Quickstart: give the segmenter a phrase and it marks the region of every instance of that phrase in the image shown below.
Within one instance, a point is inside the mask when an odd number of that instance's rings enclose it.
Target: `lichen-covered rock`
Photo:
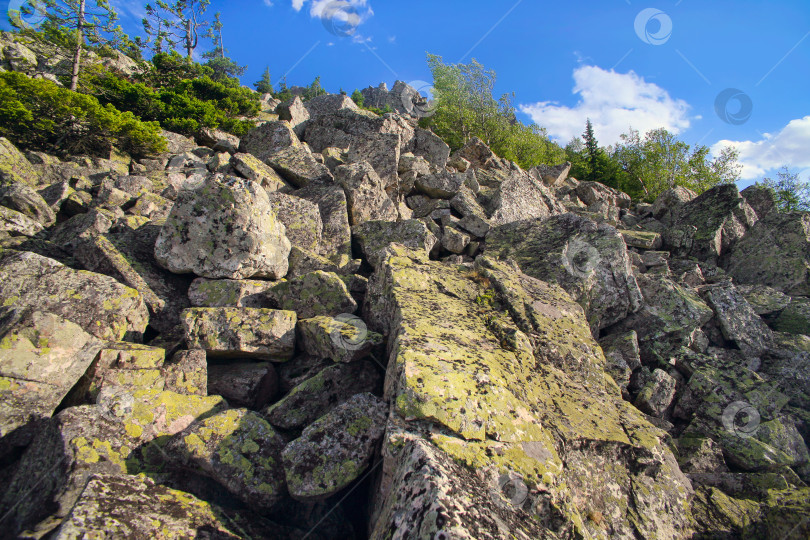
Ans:
[[[297,329],[299,342],[306,352],[314,357],[331,359],[336,362],[348,363],[364,358],[373,349],[383,343],[382,335],[369,331],[363,321],[357,317],[344,314],[336,318],[325,316],[321,316],[298,321]]]
[[[323,315],[330,316],[355,313],[358,305],[349,292],[343,280],[336,273],[317,271],[278,284],[268,291],[267,296],[270,302],[280,309],[296,312],[299,318],[305,319]]]
[[[642,292],[644,300],[641,309],[617,325],[617,330],[633,330],[637,332],[643,363],[649,363],[658,360],[666,362],[671,354],[681,348],[690,346],[694,338],[694,332],[711,320],[713,312],[696,293],[677,284],[666,277],[647,274],[637,275],[637,282]]]
[[[432,166],[439,170],[444,170],[450,155],[450,147],[441,138],[431,131],[419,128],[415,129],[414,151],[415,155],[424,157]]]
[[[15,236],[20,235],[31,237],[35,236],[43,230],[43,225],[35,220],[18,211],[7,208],[0,205],[0,232],[7,233]]]
[[[295,349],[295,329],[297,318],[295,312],[266,309],[241,308],[192,308],[183,312],[181,317],[188,349],[204,349],[210,356],[252,358],[274,361],[285,361],[292,357]]]
[[[266,308],[270,307],[266,297],[266,292],[277,284],[273,282],[254,280],[211,280],[203,278],[197,278],[192,282],[188,292],[189,299],[193,307],[199,307]]]
[[[175,436],[167,445],[167,452],[175,463],[194,471],[199,470],[219,483],[235,496],[257,511],[268,511],[284,496],[284,472],[282,466],[281,454],[285,441],[261,415],[245,409],[232,409],[209,417],[193,424]]]
[[[582,182],[576,186],[575,192],[578,198],[589,207],[603,201],[609,206],[621,208],[629,208],[631,204],[631,199],[629,195],[598,182]]]
[[[487,212],[493,225],[502,225],[522,220],[539,219],[544,219],[553,215],[565,213],[565,209],[543,183],[534,179],[531,175],[520,170],[513,170],[501,175],[492,175],[490,181],[483,175],[479,173],[478,178],[481,183],[481,192],[484,200],[483,205]]]
[[[415,183],[417,190],[429,197],[436,199],[452,199],[464,184],[466,179],[466,174],[457,173],[453,173],[442,170],[434,174],[423,175],[416,178]]]
[[[159,534],[166,538],[198,538],[203,534],[221,539],[239,539],[245,523],[236,524],[219,508],[189,494],[157,484],[146,476],[133,476],[121,474],[99,474],[91,477],[68,514],[50,538],[61,540],[75,540],[81,538],[145,538]]]
[[[322,500],[346,487],[363,474],[371,464],[374,451],[384,432],[387,409],[385,402],[369,393],[355,395],[307,427],[299,438],[289,443],[284,449],[282,455],[288,490],[293,499],[304,501],[315,501]]]
[[[771,324],[772,328],[776,331],[794,334],[801,334],[810,336],[810,299],[803,297],[794,297],[786,308],[775,318]]]
[[[264,163],[269,157],[278,152],[291,147],[301,148],[301,144],[289,123],[284,121],[274,121],[270,122],[266,122],[255,128],[242,137],[239,148],[240,152],[251,154]]]
[[[276,192],[286,187],[286,184],[274,169],[267,165],[259,159],[251,154],[237,153],[231,157],[230,164],[238,173],[244,177],[257,183],[269,192]]]
[[[554,188],[562,184],[569,175],[572,165],[570,162],[566,162],[555,166],[540,165],[532,168],[529,172],[550,188]]]
[[[291,146],[275,152],[265,160],[282,178],[294,186],[300,188],[312,182],[332,181],[332,175],[327,167],[315,159],[308,147],[302,146]]]
[[[675,255],[716,263],[721,256],[730,252],[735,243],[742,238],[757,220],[756,214],[741,195],[735,184],[725,184],[708,190],[696,198],[674,209],[669,227],[665,230],[664,243]]]
[[[607,361],[607,369],[610,374],[619,387],[626,390],[630,381],[630,377],[632,372],[641,367],[640,354],[637,333],[633,330],[626,332],[609,335],[599,341]]]
[[[548,218],[518,222],[495,228],[487,238],[487,252],[502,258],[513,256],[525,274],[559,284],[582,305],[594,330],[604,328],[621,320],[638,309],[643,298],[633,275],[625,243],[620,233],[608,225],[598,225],[590,220],[569,213]]]
[[[349,219],[347,199],[344,191],[339,185],[322,183],[312,183],[305,187],[296,191],[295,195],[310,201],[318,205],[323,225],[321,240],[321,250],[319,254],[334,261],[341,258],[351,259],[351,230]]]
[[[620,230],[620,232],[627,246],[647,250],[654,250],[659,249],[662,245],[662,239],[660,234],[652,232],[646,231]]]
[[[365,309],[388,337],[390,355],[384,394],[393,404],[383,448],[383,475],[378,489],[374,538],[433,534],[444,529],[478,538],[504,536],[497,522],[516,525],[508,534],[525,531],[525,538],[538,537],[536,525],[559,537],[598,535],[600,526],[587,517],[600,512],[618,536],[638,534],[678,539],[689,531],[687,517],[665,509],[685,505],[692,489],[667,446],[665,434],[648,423],[638,411],[621,399],[619,389],[604,372],[605,360],[590,331],[582,309],[562,289],[521,274],[512,267],[484,256],[479,258],[473,270],[427,261],[423,256],[395,245],[388,258],[371,279]],[[521,489],[521,496],[503,501],[495,518],[480,518],[476,503],[502,493],[501,477]],[[448,466],[451,458],[459,468],[450,487],[435,472],[426,483],[427,472]],[[464,508],[447,521],[429,512],[440,504],[444,508]],[[413,461],[409,453],[419,443],[433,454]],[[479,471],[489,481],[471,482]]]
[[[664,371],[660,369],[655,369],[652,373],[649,379],[641,389],[634,402],[635,406],[644,412],[655,417],[662,417],[672,402],[676,391],[676,380]]]
[[[176,352],[170,360],[165,362],[162,369],[166,390],[185,395],[191,395],[208,396],[208,389],[207,360],[205,350],[185,350]]]
[[[51,416],[68,393],[89,368],[103,344],[77,325],[57,315],[37,311],[23,312],[4,308],[0,314],[0,457],[17,447],[25,447]]]
[[[300,96],[295,96],[292,100],[282,103],[275,108],[280,120],[285,120],[289,122],[293,130],[299,138],[303,136],[305,131],[306,125],[310,118],[310,114],[307,108],[302,101]]]
[[[22,213],[46,227],[52,225],[56,219],[54,212],[40,194],[27,184],[19,182],[13,182],[0,188],[0,205]]]
[[[141,216],[146,218],[151,221],[156,221],[166,219],[170,212],[173,205],[172,201],[153,193],[147,192],[138,197],[134,206],[128,210],[128,213],[137,216]]]
[[[208,394],[213,395],[219,395],[224,397],[232,406],[256,409],[266,406],[276,394],[278,385],[276,373],[271,363],[263,362],[239,362],[224,364],[213,364],[208,367]]]
[[[743,295],[731,284],[713,285],[704,291],[704,296],[708,303],[714,310],[724,337],[728,340],[734,342],[742,352],[756,358],[771,347],[772,343],[771,331],[764,322],[745,299]]]
[[[762,219],[772,212],[777,211],[774,193],[771,189],[758,185],[752,185],[740,192],[741,195],[756,213],[758,219]]]
[[[810,296],[810,215],[806,212],[796,212],[788,213],[772,212],[756,223],[731,252],[724,267],[736,282],[755,285],[766,285],[791,296]]]
[[[381,382],[380,371],[374,362],[367,360],[344,364],[331,365],[306,378],[296,386],[281,400],[267,408],[264,413],[271,424],[283,429],[301,429],[319,418],[336,405],[348,399],[353,395],[365,392],[377,392]]]
[[[372,267],[377,267],[382,261],[387,246],[392,243],[398,243],[410,248],[424,250],[425,254],[430,252],[437,241],[436,237],[430,232],[424,222],[413,219],[399,222],[370,221],[353,228],[353,236],[365,258]]]
[[[455,227],[445,227],[443,231],[441,243],[444,248],[451,253],[460,254],[464,252],[471,240],[470,236]]]
[[[125,286],[110,277],[85,271],[77,271],[67,267],[56,261],[30,252],[20,252],[0,260],[0,304],[22,309],[31,308],[56,314],[79,325],[87,332],[99,338],[118,341],[128,334],[139,337],[144,331],[150,317],[143,296],[136,290]]]
[[[323,225],[318,206],[314,203],[296,196],[282,193],[270,193],[269,197],[272,208],[279,220],[285,225],[287,237],[292,245],[315,253],[320,253]]]
[[[783,293],[765,285],[738,285],[737,289],[744,297],[757,314],[763,317],[776,314],[780,312],[790,304],[791,298]]]
[[[345,192],[348,205],[349,221],[352,227],[374,220],[394,221],[398,218],[395,204],[386,193],[382,181],[371,165],[367,161],[350,165],[343,165],[336,169],[336,182],[342,186]]]
[[[656,219],[660,220],[666,223],[670,221],[672,215],[680,206],[693,200],[698,196],[695,192],[681,186],[676,186],[660,194],[656,199],[651,209],[652,216]]]
[[[214,414],[226,408],[226,403],[219,397],[186,396],[172,393],[143,391],[132,394],[110,391],[99,397],[99,405],[88,405],[68,408],[56,415],[32,442],[24,454],[0,504],[0,511],[9,515],[3,527],[16,532],[34,525],[54,512],[58,519],[68,514],[91,475],[108,473],[117,474],[126,473],[135,474],[153,468],[155,459],[163,459],[163,448],[171,436],[188,427],[195,419]],[[59,521],[50,520],[50,527],[58,525]]]
[[[266,192],[256,183],[231,177],[210,176],[198,189],[181,191],[155,245],[155,257],[161,266],[174,273],[193,273],[201,277],[239,279],[254,277],[281,278],[287,273],[290,242],[285,235],[285,228],[273,210]]]
[[[32,186],[37,185],[40,176],[28,160],[9,140],[4,137],[0,137],[0,185],[4,185],[18,182]]]

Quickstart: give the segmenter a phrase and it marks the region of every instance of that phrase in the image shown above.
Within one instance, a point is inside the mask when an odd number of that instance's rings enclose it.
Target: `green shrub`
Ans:
[[[142,122],[131,112],[121,112],[111,105],[103,105],[94,97],[70,91],[48,80],[34,79],[18,72],[2,72],[0,76],[0,135],[5,136],[20,148],[48,151],[63,154],[104,154],[113,145],[136,156],[149,155],[164,151],[167,143],[160,135],[160,126],[155,122]]]

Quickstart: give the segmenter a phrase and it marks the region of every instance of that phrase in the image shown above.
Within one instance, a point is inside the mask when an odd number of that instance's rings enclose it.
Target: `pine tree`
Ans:
[[[155,5],[146,4],[147,19],[143,20],[144,29],[149,36],[151,40],[162,40],[170,44],[172,49],[179,44],[185,50],[188,62],[192,60],[193,52],[199,44],[200,32],[209,26],[210,22],[203,20],[203,16],[211,0],[176,0],[170,3],[163,0],[156,0]]]
[[[253,84],[257,91],[257,92],[261,94],[274,93],[273,87],[271,83],[271,74],[268,66],[266,68],[261,79]]]
[[[584,149],[588,164],[588,170],[587,181],[598,181],[599,173],[599,158],[600,150],[598,142],[596,138],[591,120],[588,118],[586,122],[586,129],[583,137],[585,149]]]
[[[228,78],[234,78],[242,76],[245,72],[248,66],[241,66],[232,59],[226,56],[227,51],[224,47],[222,29],[224,25],[221,21],[221,12],[216,12],[214,20],[205,36],[214,42],[214,48],[210,51],[205,52],[202,56],[209,60],[205,65],[213,70],[212,79],[218,81]]]
[[[46,0],[39,2],[28,0],[33,9],[46,15],[46,25],[55,30],[67,30],[71,38],[71,60],[72,64],[70,90],[76,91],[78,84],[84,50],[87,45],[99,46],[106,44],[115,46],[124,39],[125,35],[120,27],[115,25],[118,17],[116,12],[107,0]],[[18,28],[22,27],[18,15],[10,14],[10,23]]]

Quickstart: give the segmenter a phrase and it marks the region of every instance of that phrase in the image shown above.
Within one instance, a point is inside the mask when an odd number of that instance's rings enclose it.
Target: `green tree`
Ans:
[[[177,0],[170,2],[163,0],[156,0],[155,5],[147,4],[145,8],[147,16],[143,21],[144,29],[150,39],[159,42],[166,42],[172,49],[179,45],[185,50],[187,59],[191,63],[193,54],[199,43],[200,33],[211,24],[202,17],[210,4],[210,0]]]
[[[355,89],[351,96],[351,98],[354,102],[359,107],[363,108],[365,103],[363,95],[359,89]]]
[[[268,93],[273,94],[274,90],[271,81],[271,75],[269,67],[266,67],[261,79],[253,84],[259,94],[264,94]]]
[[[764,178],[760,185],[769,189],[773,192],[777,207],[781,212],[802,211],[810,211],[810,181],[802,181],[799,177],[798,173],[793,173],[788,166],[784,166],[777,172],[776,179]]]
[[[588,181],[598,181],[601,176],[599,169],[600,157],[602,153],[595,135],[594,128],[589,117],[586,121],[586,129],[583,135],[584,147],[584,151],[587,161],[587,174],[584,179]]]
[[[327,94],[326,90],[321,86],[320,77],[319,75],[311,84],[311,85],[306,88],[302,97],[305,101],[319,96]]]
[[[236,78],[242,76],[247,69],[247,66],[241,66],[232,59],[226,56],[227,51],[224,47],[222,29],[224,25],[221,21],[221,13],[217,12],[214,17],[214,21],[208,29],[206,36],[213,41],[214,45],[213,50],[205,52],[202,56],[208,60],[204,66],[211,68],[214,73],[210,76],[213,80],[218,81],[228,78]]]
[[[77,90],[82,64],[83,51],[89,46],[101,46],[107,44],[115,47],[124,39],[125,35],[119,26],[115,25],[118,15],[107,0],[45,0],[41,1],[29,0],[30,7],[25,8],[27,13],[35,9],[46,16],[43,32],[57,38],[57,43],[71,50],[71,68],[70,90]],[[10,12],[9,17],[11,24],[18,28],[24,28],[18,13]]]

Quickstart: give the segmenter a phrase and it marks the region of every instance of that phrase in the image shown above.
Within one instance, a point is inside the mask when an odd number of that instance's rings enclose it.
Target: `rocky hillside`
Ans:
[[[19,149],[0,138],[0,515],[0,535],[25,538],[303,538],[318,539],[653,538],[807,538],[810,530],[810,215],[777,213],[769,191],[722,186],[700,195],[673,188],[652,205],[635,205],[623,193],[568,177],[570,165],[522,170],[475,139],[456,152],[406,114],[373,115],[341,95],[280,104],[278,120],[264,123],[241,139],[208,130],[195,141],[168,133],[169,153],[136,161],[115,151],[106,159],[76,156],[68,161]],[[377,88],[375,103],[396,102]]]

